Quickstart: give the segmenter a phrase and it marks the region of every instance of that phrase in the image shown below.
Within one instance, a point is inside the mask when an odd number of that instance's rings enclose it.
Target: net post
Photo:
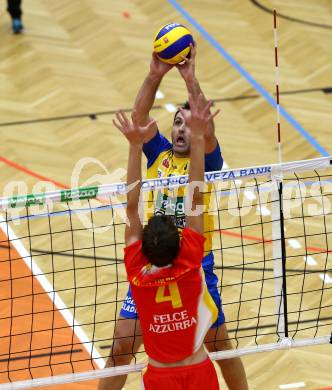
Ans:
[[[288,327],[287,304],[286,273],[286,251],[284,229],[283,205],[282,178],[283,178],[281,165],[276,165],[272,171],[271,176],[272,184],[273,188],[271,192],[272,204],[272,245],[273,265],[273,269],[275,281],[276,314],[277,318],[277,331],[278,335],[281,339],[288,338]]]

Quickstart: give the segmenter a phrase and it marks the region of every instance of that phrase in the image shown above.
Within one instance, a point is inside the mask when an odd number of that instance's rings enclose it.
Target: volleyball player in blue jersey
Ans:
[[[157,125],[150,127],[145,136],[143,150],[147,158],[148,177],[166,177],[188,173],[190,150],[190,130],[187,126],[180,110],[175,113],[172,131],[172,143],[159,133]],[[129,289],[120,313],[120,318],[117,322],[115,329],[114,340],[107,366],[128,365],[142,342],[141,330],[134,301]],[[228,335],[217,285],[218,280],[213,271],[214,258],[211,250],[212,244],[213,217],[206,213],[204,221],[205,235],[205,256],[202,264],[208,289],[219,311],[218,318],[206,336],[205,341],[206,348],[211,352],[233,348]],[[149,114],[154,102],[156,93],[163,77],[174,66],[161,62],[154,53],[151,63],[149,72],[139,92],[135,102],[135,110],[140,126],[144,126],[151,121]],[[185,227],[184,204],[185,193],[183,189],[179,189],[175,196],[167,190],[157,192],[153,199],[156,214],[173,215],[175,223],[180,230]],[[235,358],[217,361],[229,389],[244,390],[248,388],[245,372],[240,358]],[[221,170],[223,162],[218,141],[215,135],[213,122],[211,122],[205,137],[205,172]],[[195,75],[195,66],[196,48],[192,46],[190,59],[184,59],[184,64],[175,66],[184,80],[189,94],[195,97],[202,93],[199,83]],[[118,390],[122,389],[127,376],[118,376],[100,380],[99,390],[113,389]],[[207,193],[203,202],[208,206],[211,194]],[[185,104],[184,109],[190,110],[190,106]]]

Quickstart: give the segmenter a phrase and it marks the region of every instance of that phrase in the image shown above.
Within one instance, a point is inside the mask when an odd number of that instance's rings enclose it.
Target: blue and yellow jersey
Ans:
[[[189,157],[176,157],[173,153],[172,144],[163,136],[158,132],[150,141],[143,145],[143,149],[144,153],[147,158],[147,178],[155,178],[175,176],[188,174],[190,159]],[[175,219],[176,226],[181,230],[185,227],[185,211],[184,204],[186,187],[182,187],[173,189],[167,188],[152,192],[148,200],[153,203],[154,214],[173,215]],[[211,184],[208,184],[206,193],[204,195],[204,199],[205,211],[204,215],[205,247],[204,246],[205,253],[210,252],[212,247],[212,234],[214,227],[213,216],[208,214],[208,210],[211,196]],[[223,163],[219,143],[213,153],[205,154],[205,172],[221,170]]]

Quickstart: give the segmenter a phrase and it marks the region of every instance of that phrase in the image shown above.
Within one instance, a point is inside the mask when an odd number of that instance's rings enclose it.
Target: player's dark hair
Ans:
[[[179,251],[180,239],[178,231],[174,223],[174,217],[162,215],[157,215],[149,219],[148,224],[143,228],[142,246],[142,250],[144,254],[148,259],[151,264],[160,267],[172,264],[173,260],[177,257]]]
[[[186,110],[190,110],[190,105],[188,101],[186,101],[181,107],[181,108]],[[178,109],[175,114],[173,119],[173,123],[174,122],[177,116],[180,111],[180,109]]]

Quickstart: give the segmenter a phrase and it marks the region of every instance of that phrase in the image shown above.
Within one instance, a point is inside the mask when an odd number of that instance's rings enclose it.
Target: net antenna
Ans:
[[[275,60],[275,86],[277,103],[276,107],[277,117],[277,123],[278,145],[278,161],[280,165],[282,162],[282,151],[281,136],[280,117],[280,113],[279,92],[279,76],[278,55],[278,40],[277,19],[277,14],[276,9],[273,10],[274,28],[274,38]]]
[[[273,11],[274,37],[275,69],[275,87],[277,102],[276,106],[277,118],[277,131],[278,153],[278,166],[272,178],[275,184],[275,191],[271,193],[273,202],[272,208],[273,224],[272,222],[273,251],[275,260],[273,265],[274,275],[276,281],[275,285],[277,324],[277,331],[281,343],[287,343],[291,341],[288,337],[288,307],[287,302],[286,259],[287,261],[285,238],[284,216],[283,207],[283,185],[282,162],[282,150],[281,137],[280,114],[279,83],[278,44],[277,15],[276,8]]]

